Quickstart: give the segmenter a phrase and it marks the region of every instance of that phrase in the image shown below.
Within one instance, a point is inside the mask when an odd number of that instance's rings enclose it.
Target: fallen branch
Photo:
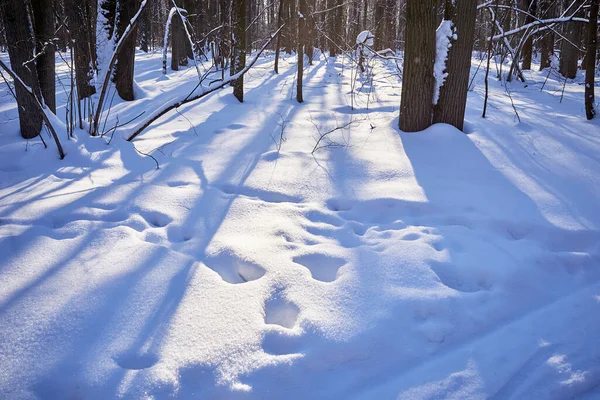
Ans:
[[[223,80],[214,82],[203,88],[199,95],[191,96],[200,85],[199,83],[190,94],[171,104],[166,104],[161,108],[150,114],[133,132],[128,138],[127,141],[131,141],[153,122],[168,112],[179,107],[184,104],[197,100],[213,92],[226,86],[244,75],[247,71],[253,67],[262,53],[269,45],[273,39],[277,36],[284,26],[283,24],[269,39],[258,52],[248,65],[237,73]]]

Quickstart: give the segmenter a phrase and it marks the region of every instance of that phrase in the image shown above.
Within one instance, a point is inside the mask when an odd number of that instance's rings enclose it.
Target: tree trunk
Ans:
[[[172,18],[171,25],[171,46],[172,50],[171,59],[171,69],[178,72],[180,63],[182,50],[182,44],[181,46],[183,31],[182,23],[181,19],[177,13],[175,13]]]
[[[55,22],[54,15],[51,11],[53,4],[52,0],[38,0],[32,2],[32,9],[34,17],[34,27],[37,52],[44,52],[36,59],[36,66],[41,92],[45,103],[52,112],[56,114],[55,77],[55,46],[53,42],[54,36]]]
[[[37,83],[37,73],[35,67],[30,69],[22,65],[33,58],[34,45],[33,34],[30,29],[30,24],[28,18],[28,12],[25,1],[19,0],[6,0],[3,5],[3,20],[10,62],[13,70],[29,87],[34,88],[39,87]],[[23,138],[28,139],[35,138],[40,132],[42,124],[42,117],[37,109],[34,98],[28,94],[26,90],[19,85],[15,85],[21,134]]]
[[[95,31],[95,25],[92,25],[92,14],[96,15],[97,11],[96,8],[92,11],[89,5],[79,0],[67,0],[67,21],[71,37],[74,42],[73,47],[75,63],[75,74],[78,97],[79,101],[92,95],[97,91],[91,83],[96,50],[95,45],[96,40]]]
[[[423,130],[431,125],[432,113],[432,100],[434,88],[434,65],[436,54],[436,0],[407,0],[406,11],[405,45],[404,68],[401,99],[399,126],[401,130],[409,132]]]
[[[123,100],[130,101],[134,99],[133,85],[134,77],[135,55],[135,48],[137,32],[137,25],[133,27],[133,31],[125,41],[118,55],[114,76],[114,80],[118,94]],[[122,36],[130,21],[134,16],[138,10],[140,3],[136,0],[118,0],[118,9],[116,25],[118,39]]]
[[[559,65],[559,71],[564,77],[572,79],[576,78],[580,53],[580,51],[572,44],[579,45],[581,40],[582,26],[581,22],[572,21],[563,24],[565,28],[564,35],[568,41],[563,39],[561,43],[561,49]],[[580,5],[583,0],[579,0],[570,10],[576,10]],[[580,11],[576,16],[579,17],[583,16]]]
[[[440,89],[438,104],[434,108],[433,123],[445,123],[455,126],[458,130],[463,130],[464,119],[469,81],[471,60],[474,37],[474,32],[477,8],[475,2],[471,0],[446,0],[445,19],[452,21],[457,39],[452,39],[446,63],[446,70],[447,76],[444,84]]]
[[[553,31],[548,30],[548,31],[543,32],[543,36],[540,40],[540,71],[551,66],[551,62],[554,51],[554,47],[555,39]],[[542,19],[555,17],[556,6],[553,0],[540,0],[540,18]]]
[[[595,87],[594,85],[597,55],[597,37],[598,31],[597,27],[598,17],[599,0],[591,0],[588,28],[586,66],[585,104],[586,112],[586,116],[588,120],[593,119],[596,114],[596,111],[594,107],[595,95]]]
[[[148,53],[149,49],[149,43],[151,40],[151,25],[149,15],[152,10],[149,3],[142,12],[140,16],[140,50],[144,51],[144,52]]]
[[[236,19],[233,29],[234,29],[234,34],[235,40],[234,44],[235,48],[234,73],[239,72],[244,69],[246,61],[246,48],[245,41],[246,19],[246,0],[234,0],[236,9],[235,13]],[[234,83],[233,95],[241,102],[243,102],[243,74]]]
[[[531,65],[533,49],[533,38],[530,34],[523,46],[522,53],[523,57],[522,64],[522,70],[531,70]],[[537,4],[537,0],[526,0],[528,4],[528,13],[532,15],[526,15],[525,20],[525,24],[531,23],[535,20],[533,16],[536,12]]]
[[[306,15],[308,14],[307,10],[306,1],[308,0],[299,0],[298,32],[298,36],[297,55],[298,59],[297,64],[298,69],[297,72],[297,101],[301,104],[303,101],[303,85],[304,53],[304,45],[306,34]]]
[[[279,73],[278,69],[280,52],[281,40],[282,35],[280,34],[279,34],[276,40],[275,56],[274,65],[274,71],[277,75]],[[283,13],[285,4],[285,0],[279,0],[279,7],[277,21],[277,29],[281,26],[283,18]]]

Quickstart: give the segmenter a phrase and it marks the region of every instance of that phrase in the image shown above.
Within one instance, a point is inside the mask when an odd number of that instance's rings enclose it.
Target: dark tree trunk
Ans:
[[[431,125],[432,115],[432,102],[434,87],[434,75],[433,70],[436,54],[436,0],[408,0],[406,7],[405,50],[399,126],[401,130],[410,132],[423,130]]]
[[[246,59],[245,33],[246,27],[246,0],[234,0],[236,9],[235,14],[236,18],[234,26],[234,33],[235,41],[234,45],[235,49],[234,68],[234,73],[240,72],[245,67]],[[243,102],[243,96],[244,92],[243,87],[243,74],[235,82],[233,92],[235,97],[241,102]]]
[[[152,8],[148,3],[140,16],[140,50],[144,51],[144,52],[148,53],[149,49],[149,43],[151,40],[151,25],[149,16]]]
[[[95,17],[97,10],[86,2],[82,2],[78,0],[66,0],[66,5],[69,29],[71,38],[74,42],[73,47],[75,66],[75,74],[78,96],[79,100],[86,98],[94,94],[96,91],[95,87],[90,83],[92,78],[95,59],[95,44],[96,40],[92,17]],[[111,25],[110,17],[109,19],[109,25]],[[112,15],[114,19],[114,12]]]
[[[597,37],[598,31],[597,27],[598,17],[599,0],[591,0],[587,37],[586,75],[585,96],[585,100],[586,116],[588,120],[593,119],[596,114],[596,111],[594,107],[595,95],[595,75],[597,55]]]
[[[3,4],[3,20],[11,68],[23,81],[27,85],[32,88],[39,87],[37,80],[37,73],[34,64],[31,70],[22,64],[33,58],[34,45],[33,32],[31,32],[28,17],[29,13],[26,4],[23,0],[6,0]],[[40,132],[42,124],[42,117],[37,109],[34,98],[28,94],[26,90],[19,85],[15,85],[21,134],[23,138],[28,139],[35,138]]]
[[[117,91],[119,95],[123,100],[130,101],[134,99],[133,85],[134,77],[135,55],[135,49],[137,30],[137,25],[133,27],[133,32],[128,36],[119,52],[115,69],[114,80]],[[118,39],[122,36],[130,21],[138,11],[139,5],[137,0],[118,0],[118,9],[116,25]]]
[[[385,12],[386,0],[376,0],[375,5],[375,23],[376,25],[374,35],[374,48],[378,50],[382,50],[385,46],[385,20],[384,16]]]
[[[551,66],[551,62],[554,51],[554,44],[555,40],[554,33],[549,30],[543,33],[544,36],[540,39],[540,71]],[[540,18],[542,19],[551,18],[555,17],[556,6],[553,0],[540,0]]]
[[[533,49],[533,39],[532,35],[529,35],[523,46],[522,53],[523,57],[522,64],[522,70],[531,70],[531,65]],[[535,20],[533,16],[535,15],[537,6],[537,0],[526,0],[528,4],[528,13],[532,15],[526,15],[525,20],[525,24],[531,23]]]
[[[306,16],[308,13],[306,3],[307,0],[299,0],[298,34],[297,57],[298,57],[297,68],[297,100],[299,103],[303,103],[303,80],[304,58],[304,45],[306,34]]]
[[[178,71],[182,57],[183,50],[182,40],[183,42],[183,28],[181,19],[177,13],[175,13],[172,18],[171,23],[171,31],[170,29],[172,51],[171,58],[171,69],[174,71]]]
[[[282,34],[279,34],[276,39],[275,57],[274,64],[274,71],[277,75],[278,72],[279,60],[281,41]],[[277,27],[278,29],[281,25],[283,20],[283,15],[285,3],[285,0],[279,0],[279,7],[277,21]]]
[[[37,52],[44,52],[36,59],[36,66],[41,92],[45,103],[52,112],[56,114],[55,77],[55,46],[52,41],[54,38],[55,22],[54,15],[50,10],[52,9],[52,0],[37,0],[32,2],[32,9],[34,17],[34,27]]]
[[[474,32],[477,8],[475,2],[471,0],[446,0],[445,19],[453,21],[454,31],[457,36],[457,40],[451,40],[451,45],[446,63],[446,70],[447,76],[444,85],[440,88],[439,99],[434,109],[433,123],[445,123],[455,126],[459,131],[463,129],[470,72],[471,59],[474,37]]]
[[[581,22],[572,21],[561,25],[565,27],[564,36],[568,41],[563,39],[561,42],[561,49],[559,65],[559,72],[566,78],[574,79],[577,74],[580,51],[572,44],[579,45],[581,40],[582,26]],[[571,9],[576,10],[583,0],[579,0]],[[580,13],[577,13],[578,17],[584,16]]]

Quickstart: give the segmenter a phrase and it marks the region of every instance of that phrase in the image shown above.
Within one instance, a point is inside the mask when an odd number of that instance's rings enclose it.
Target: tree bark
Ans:
[[[298,32],[298,36],[297,55],[298,59],[297,64],[298,69],[297,72],[297,101],[302,104],[303,101],[303,80],[304,58],[304,45],[306,34],[306,19],[307,11],[306,0],[299,0]]]
[[[118,54],[117,62],[114,75],[114,80],[118,94],[123,100],[130,101],[134,99],[133,85],[134,77],[135,55],[135,48],[137,32],[137,24],[132,27],[132,31],[123,43],[122,47]],[[139,4],[138,0],[118,0],[118,9],[116,25],[117,33],[117,38],[121,38],[130,21],[134,16],[138,10]]]
[[[565,28],[564,35],[568,41],[563,39],[561,43],[561,50],[559,64],[559,72],[566,78],[574,79],[577,74],[580,51],[572,44],[579,45],[581,41],[582,26],[581,22],[572,21],[563,24]],[[576,10],[584,0],[580,0],[570,9]],[[580,11],[576,16],[579,17],[583,16]]]
[[[244,69],[246,61],[246,48],[245,41],[246,19],[246,0],[234,0],[236,9],[235,13],[236,19],[233,29],[234,29],[235,45],[234,73],[240,72]],[[243,74],[234,83],[233,95],[241,102],[243,102],[243,97],[244,93],[243,86]]]
[[[434,74],[433,70],[436,54],[436,0],[407,0],[406,11],[405,45],[404,68],[401,99],[399,126],[401,130],[409,132],[424,130],[431,125],[433,107],[432,102],[434,87]]]
[[[55,54],[55,46],[52,41],[54,38],[55,22],[54,15],[51,11],[53,4],[52,0],[37,0],[32,2],[32,8],[34,19],[34,27],[36,42],[36,48],[37,52],[44,52],[36,59],[36,66],[41,92],[46,106],[54,113],[56,113]]]
[[[547,30],[549,31],[543,32],[543,36],[540,40],[540,71],[551,66],[551,62],[554,51],[554,47],[555,39],[553,31]],[[540,0],[540,18],[551,18],[555,17],[555,12],[556,8],[554,0]]]
[[[586,66],[585,104],[586,112],[586,116],[588,120],[593,119],[596,114],[596,111],[594,107],[595,97],[595,75],[597,55],[597,37],[598,31],[597,27],[598,19],[599,0],[590,0],[590,13],[588,27]]]
[[[33,33],[30,29],[30,24],[28,18],[29,13],[26,4],[23,0],[6,0],[3,5],[3,20],[10,62],[12,70],[21,78],[26,85],[33,89],[39,86],[37,82],[37,73],[35,68],[30,69],[22,65],[33,58],[34,46]],[[27,93],[27,90],[19,85],[15,84],[15,89],[16,93],[21,134],[23,138],[28,139],[36,138],[40,132],[42,124],[42,117],[38,111],[35,98]]]
[[[457,40],[452,39],[446,63],[446,70],[447,76],[444,84],[440,89],[438,104],[434,108],[433,123],[445,123],[455,126],[458,130],[463,130],[464,119],[469,81],[472,50],[473,46],[476,15],[477,10],[476,3],[471,0],[446,0],[445,19],[452,20]]]
[[[529,35],[523,46],[522,53],[523,57],[522,64],[522,70],[531,70],[531,65],[533,49],[533,36]],[[525,20],[525,24],[531,23],[536,19],[532,16],[536,14],[537,0],[525,0],[528,5],[527,11],[530,15],[526,15]]]
[[[87,1],[73,0],[66,0],[67,20],[71,38],[74,42],[73,47],[75,63],[75,75],[77,87],[78,99],[81,100],[94,94],[97,91],[91,82],[95,60],[95,54],[96,50],[95,45],[96,40],[95,33],[95,26],[92,22],[92,18],[97,13],[97,9],[89,5]]]

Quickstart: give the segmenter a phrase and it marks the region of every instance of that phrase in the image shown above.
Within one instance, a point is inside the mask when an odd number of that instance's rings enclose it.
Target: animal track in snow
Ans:
[[[147,221],[147,223],[153,227],[164,227],[172,222],[172,218],[167,215],[157,211],[140,211],[140,215]]]
[[[158,361],[158,357],[152,353],[148,353],[138,354],[134,352],[129,353],[124,353],[113,358],[117,365],[124,369],[135,370],[139,370],[149,368],[155,365]]]
[[[292,261],[305,267],[310,271],[313,278],[323,282],[332,282],[337,279],[339,269],[347,263],[344,259],[323,254],[317,253],[313,254],[310,254],[294,257]]]
[[[265,323],[278,325],[289,329],[293,328],[297,320],[300,310],[296,305],[278,297],[273,297],[265,303]]]
[[[352,204],[350,201],[342,199],[331,199],[326,202],[327,207],[331,210],[334,211],[347,211],[351,209],[352,208]]]
[[[450,288],[460,292],[465,292],[469,293],[474,292],[478,292],[484,290],[490,290],[491,284],[483,279],[479,279],[472,273],[466,274],[461,271],[458,271],[454,265],[446,263],[432,263],[431,268],[438,277],[442,284]]]
[[[249,261],[243,260],[233,254],[227,253],[221,253],[218,255],[207,259],[203,262],[207,267],[218,273],[224,281],[233,284],[238,284],[256,280],[260,278],[265,274],[265,270],[260,266]]]

